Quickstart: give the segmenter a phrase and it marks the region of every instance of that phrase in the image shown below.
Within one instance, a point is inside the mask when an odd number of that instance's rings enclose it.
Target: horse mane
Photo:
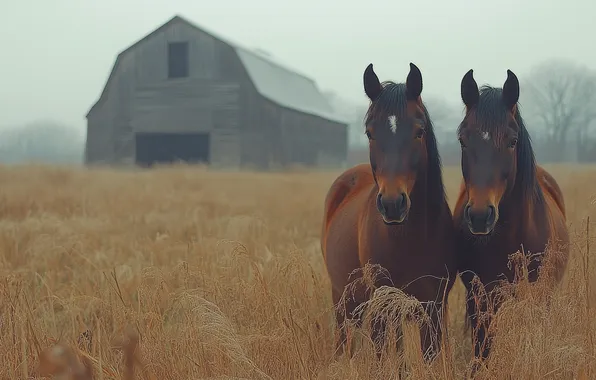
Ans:
[[[515,187],[519,189],[520,193],[524,200],[532,202],[540,203],[544,202],[544,195],[539,185],[538,179],[536,175],[536,169],[537,165],[531,139],[520,112],[518,103],[515,111],[514,118],[519,127],[517,148],[516,150],[517,168],[515,182]],[[474,109],[475,118],[481,130],[490,132],[493,137],[497,140],[501,138],[504,134],[503,128],[507,123],[507,110],[502,99],[502,88],[492,87],[484,84],[480,89],[480,94],[478,102]],[[457,132],[459,135],[467,117],[466,117],[459,126]]]
[[[446,198],[446,194],[442,176],[442,165],[432,121],[425,104],[422,101],[422,109],[427,123],[425,127],[425,137],[428,167],[426,171],[427,175],[427,204],[430,208],[429,212],[440,214],[443,210],[443,203]],[[406,87],[405,83],[397,83],[390,81],[386,81],[381,84],[383,89],[377,99],[370,104],[364,119],[366,125],[377,119],[384,119],[389,115],[395,114],[397,116],[405,114],[408,102],[406,94]]]

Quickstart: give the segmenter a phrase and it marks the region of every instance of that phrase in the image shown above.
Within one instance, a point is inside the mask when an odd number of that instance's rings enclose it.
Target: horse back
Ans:
[[[543,168],[537,165],[537,169],[536,173],[541,187],[545,196],[550,198],[556,205],[565,219],[566,213],[563,194],[557,182],[551,174]]]
[[[548,208],[548,221],[550,233],[549,241],[553,246],[553,253],[556,252],[553,261],[554,278],[558,283],[562,278],[567,265],[569,254],[569,246],[570,240],[566,222],[566,213],[563,194],[557,182],[551,174],[541,167],[538,167],[536,172],[539,184],[543,192],[546,205]]]

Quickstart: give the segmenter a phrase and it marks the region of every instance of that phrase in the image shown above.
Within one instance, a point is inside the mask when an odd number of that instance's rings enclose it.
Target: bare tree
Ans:
[[[529,117],[533,118],[542,127],[544,139],[548,147],[555,148],[551,151],[560,157],[571,133],[576,133],[580,140],[584,138],[590,125],[596,120],[596,72],[574,62],[565,60],[550,60],[540,64],[534,68],[526,79],[522,89],[522,103]]]

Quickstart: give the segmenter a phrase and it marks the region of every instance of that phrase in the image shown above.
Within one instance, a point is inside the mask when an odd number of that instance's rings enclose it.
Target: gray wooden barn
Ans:
[[[87,114],[87,138],[85,150],[85,164],[128,164],[149,165],[153,163],[177,161],[202,162],[221,167],[248,167],[264,169],[295,164],[332,167],[343,166],[347,156],[347,123],[336,115],[330,105],[313,80],[283,67],[264,54],[249,50],[225,40],[195,25],[179,16],[175,17],[119,54],[100,97]]]

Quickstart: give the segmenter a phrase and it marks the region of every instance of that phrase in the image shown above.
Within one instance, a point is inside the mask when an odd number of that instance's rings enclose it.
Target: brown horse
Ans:
[[[461,164],[463,179],[458,199],[454,211],[454,222],[457,230],[458,270],[468,293],[467,312],[469,321],[477,334],[474,350],[477,359],[487,359],[491,340],[487,333],[490,315],[486,324],[479,324],[479,314],[489,310],[488,305],[493,305],[492,312],[499,308],[499,301],[486,299],[480,301],[472,299],[473,281],[475,274],[489,296],[498,286],[498,281],[503,279],[513,282],[515,268],[508,268],[509,255],[521,250],[542,257],[548,244],[561,244],[561,249],[542,258],[553,259],[548,267],[543,260],[533,260],[528,267],[528,281],[535,282],[538,278],[538,270],[554,279],[551,285],[560,282],[567,263],[569,237],[566,225],[565,207],[562,193],[555,179],[545,170],[536,164],[530,138],[517,105],[520,91],[518,78],[509,69],[502,89],[484,86],[479,90],[473,75],[473,70],[469,70],[461,81],[461,96],[466,108],[466,114],[458,129],[458,137],[462,148]]]
[[[364,72],[364,89],[370,103],[365,120],[365,132],[369,141],[370,164],[361,164],[346,171],[335,180],[326,196],[321,244],[327,269],[332,285],[333,304],[338,304],[346,286],[351,282],[350,273],[370,263],[379,265],[389,273],[390,279],[378,280],[375,286],[388,285],[394,286],[432,307],[428,313],[433,326],[424,325],[421,330],[421,343],[427,359],[434,357],[439,348],[437,343],[442,335],[434,329],[442,319],[446,304],[442,296],[450,291],[455,279],[456,269],[452,215],[447,203],[442,178],[441,162],[430,116],[421,99],[422,79],[420,70],[412,63],[405,83],[380,82],[371,63]],[[368,299],[365,291],[357,291],[354,298],[338,309],[336,317],[341,336],[337,343],[338,352],[343,352],[346,336],[342,309],[360,325],[361,319],[353,314],[355,308]],[[379,342],[380,330],[373,328],[373,340]]]

